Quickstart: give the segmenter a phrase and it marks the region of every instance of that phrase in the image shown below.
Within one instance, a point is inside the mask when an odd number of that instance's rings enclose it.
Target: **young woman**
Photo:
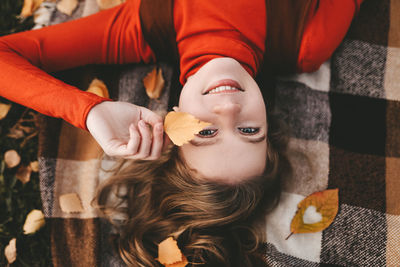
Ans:
[[[343,38],[362,0],[334,0],[280,1],[266,0],[240,1],[128,0],[124,4],[82,19],[33,31],[15,34],[0,38],[0,95],[48,115],[62,118],[75,126],[89,131],[107,154],[137,160],[155,160],[123,167],[99,192],[98,201],[104,212],[121,211],[127,218],[121,227],[120,252],[126,261],[135,266],[151,266],[156,264],[155,245],[169,235],[176,235],[189,261],[196,263],[204,262],[209,266],[250,266],[262,241],[254,230],[261,214],[275,203],[279,192],[282,155],[278,153],[280,146],[276,143],[260,89],[254,79],[263,64],[278,68],[291,65],[291,71],[315,71],[331,54]],[[161,156],[164,144],[163,119],[148,109],[131,104],[113,101],[83,92],[56,79],[46,73],[88,64],[120,64],[138,62],[153,62],[171,58],[179,64],[183,87],[177,110],[190,113],[211,125],[197,134],[194,140]],[[117,194],[119,200],[108,202],[110,195]]]

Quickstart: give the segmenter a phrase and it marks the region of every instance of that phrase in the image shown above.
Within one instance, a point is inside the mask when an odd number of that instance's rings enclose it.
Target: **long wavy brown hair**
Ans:
[[[265,241],[262,224],[265,214],[276,206],[280,196],[282,181],[289,166],[285,154],[286,142],[275,123],[269,119],[268,128],[268,145],[266,169],[262,175],[237,184],[227,184],[202,180],[193,178],[193,170],[189,169],[175,146],[154,161],[123,161],[113,176],[102,184],[95,199],[98,207],[117,229],[119,234],[113,242],[123,260],[130,266],[148,267],[161,265],[156,261],[158,244],[169,236],[173,236],[178,241],[178,245],[190,263],[188,266],[236,266],[241,267],[266,266],[262,249]]]

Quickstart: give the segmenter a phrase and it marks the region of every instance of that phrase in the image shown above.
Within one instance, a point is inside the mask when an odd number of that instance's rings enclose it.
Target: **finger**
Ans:
[[[139,132],[141,136],[141,140],[139,149],[138,154],[139,157],[143,159],[149,156],[151,148],[152,140],[152,134],[149,126],[142,120],[140,120],[138,124],[139,126]]]
[[[137,153],[141,142],[141,136],[137,128],[134,124],[131,124],[129,127],[130,138],[126,146],[126,149],[127,155],[124,156],[134,155]]]
[[[157,159],[161,155],[163,144],[163,124],[161,123],[157,123],[153,128],[153,138],[152,142],[151,153],[148,159]]]
[[[145,121],[145,122],[149,124],[153,127],[158,123],[163,123],[163,118],[159,115],[152,111],[146,108],[142,107],[140,107],[141,111],[141,119]]]

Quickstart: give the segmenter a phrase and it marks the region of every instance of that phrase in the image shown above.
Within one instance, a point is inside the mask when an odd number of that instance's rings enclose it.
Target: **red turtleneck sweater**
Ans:
[[[124,4],[81,19],[44,28],[0,37],[0,95],[11,100],[50,116],[62,118],[68,122],[82,129],[86,129],[86,118],[89,111],[93,106],[107,99],[80,90],[54,78],[47,73],[89,64],[118,64],[140,62],[150,63],[155,60],[154,54],[142,35],[139,14],[140,0],[128,0]],[[231,57],[239,61],[250,74],[255,76],[262,61],[265,47],[266,21],[265,0],[242,1],[222,0],[216,1],[194,0],[175,0],[173,13],[177,45],[180,57],[181,79],[182,83],[208,61],[217,57]],[[298,72],[309,72],[318,69],[321,64],[330,57],[345,35],[353,17],[362,0],[320,0],[318,9],[308,17],[301,43],[298,61]]]

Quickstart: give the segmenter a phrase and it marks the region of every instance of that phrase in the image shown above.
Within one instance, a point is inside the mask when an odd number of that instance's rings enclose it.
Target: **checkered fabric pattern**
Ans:
[[[288,179],[278,207],[267,216],[266,232],[268,241],[265,245],[267,262],[272,266],[400,266],[400,15],[400,0],[366,0],[345,39],[332,58],[315,73],[281,77],[276,80],[275,105],[290,128],[289,157],[294,169],[293,176]],[[39,153],[41,188],[44,212],[50,225],[53,261],[53,266],[125,266],[113,253],[107,242],[111,227],[100,218],[90,204],[98,184],[110,174],[102,170],[113,165],[113,159],[100,159],[102,151],[88,133],[57,119],[42,117]],[[138,65],[122,67],[102,77],[103,71],[87,70],[85,78],[77,80],[72,73],[63,74],[66,80],[85,89],[90,79],[99,74],[109,86],[112,98],[130,102],[162,111],[166,110],[174,72],[168,65],[161,65],[167,85],[160,101],[150,101],[145,94],[141,79],[153,66]],[[324,231],[310,234],[296,234],[285,240],[290,232],[290,223],[299,202],[309,194],[328,188],[339,188],[339,212],[332,225]],[[76,192],[80,197],[84,209],[82,213],[64,213],[59,206],[59,195]],[[74,13],[78,17],[87,12],[81,0],[79,9]],[[65,21],[65,17],[57,13],[52,19],[56,22]]]
[[[294,175],[287,181],[280,205],[267,218],[267,234],[266,255],[271,266],[400,266],[400,83],[400,0],[366,0],[345,39],[329,61],[325,63],[317,72],[278,78],[276,85],[276,105],[290,129],[289,157],[294,169]],[[332,225],[324,231],[310,234],[296,234],[285,241],[290,232],[290,223],[300,201],[309,194],[329,188],[339,188],[339,212]]]

